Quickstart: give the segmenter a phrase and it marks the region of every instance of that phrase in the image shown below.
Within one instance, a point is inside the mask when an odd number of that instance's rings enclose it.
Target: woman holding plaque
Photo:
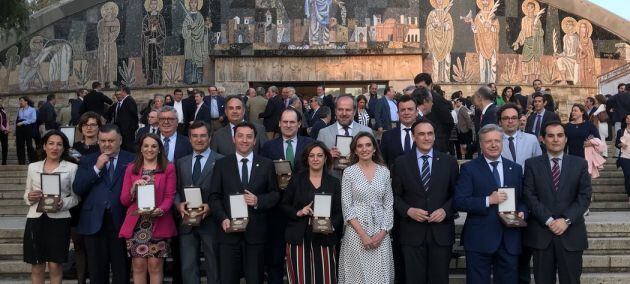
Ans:
[[[45,280],[46,266],[48,266],[50,278],[50,283],[62,283],[62,263],[67,263],[70,239],[71,217],[69,209],[78,204],[78,198],[71,189],[77,169],[77,165],[71,162],[69,151],[70,147],[67,137],[58,130],[51,130],[42,137],[44,160],[29,164],[24,199],[30,207],[28,212],[23,241],[23,251],[24,261],[32,265],[31,272],[32,283],[39,283],[43,284]],[[57,204],[49,204],[49,201],[55,201]],[[46,182],[41,181],[46,178]]]
[[[351,150],[351,161],[352,165],[344,170],[342,181],[342,206],[343,218],[346,223],[345,233],[341,242],[339,265],[339,283],[394,283],[394,265],[391,242],[389,233],[393,225],[393,195],[390,178],[390,173],[384,163],[375,139],[370,133],[360,132],[353,140],[350,146]]]
[[[176,191],[176,184],[175,167],[168,162],[163,144],[158,136],[154,134],[145,134],[139,139],[138,146],[139,151],[134,162],[127,167],[124,178],[120,200],[123,206],[127,206],[127,213],[118,237],[126,239],[128,253],[132,258],[133,283],[162,283],[163,277],[163,261],[167,257],[169,249],[169,239],[177,234],[173,217],[170,211]],[[153,198],[138,194],[138,186],[153,185]],[[146,211],[139,211],[138,203],[141,199],[143,203],[146,199],[155,201],[152,208]],[[150,282],[146,277],[148,271]]]
[[[341,186],[339,180],[328,173],[332,166],[333,161],[328,149],[321,141],[315,141],[307,146],[302,153],[303,170],[292,178],[283,196],[280,206],[289,218],[285,232],[286,246],[286,266],[289,283],[303,284],[318,283],[336,283],[337,273],[336,253],[337,233],[342,231],[341,194]],[[329,233],[317,233],[313,231],[314,200],[316,194],[331,195],[330,214],[330,221],[333,231]]]

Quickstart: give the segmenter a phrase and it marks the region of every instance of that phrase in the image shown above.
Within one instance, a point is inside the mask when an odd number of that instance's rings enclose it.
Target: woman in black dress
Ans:
[[[332,164],[332,158],[326,146],[321,141],[315,141],[306,147],[303,153],[302,161],[304,170],[293,177],[283,196],[280,206],[289,218],[285,232],[286,246],[286,258],[287,276],[290,283],[302,284],[307,283],[337,283],[336,272],[337,265],[336,246],[338,235],[343,225],[341,206],[341,185],[338,179],[328,174]],[[313,203],[315,194],[325,194],[332,195],[332,200],[330,218],[334,230],[331,234],[314,233],[312,227]]]
[[[587,140],[591,138],[600,138],[598,129],[588,120],[586,109],[583,104],[574,104],[571,109],[571,114],[570,122],[565,125],[565,132],[567,139],[566,149],[568,154],[584,158],[584,148],[593,146]]]

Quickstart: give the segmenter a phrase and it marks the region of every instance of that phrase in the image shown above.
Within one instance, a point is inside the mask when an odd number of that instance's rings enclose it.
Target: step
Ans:
[[[626,211],[630,210],[630,203],[628,203],[627,199],[624,201],[614,202],[610,201],[604,202],[592,202],[590,205],[589,209],[593,211]]]
[[[626,193],[595,193],[592,195],[593,201],[594,202],[601,202],[599,201],[608,202],[612,201],[621,202],[627,202],[629,199]]]
[[[24,179],[27,175],[27,170],[1,170],[0,173],[0,179],[7,177],[24,177]]]
[[[630,273],[619,272],[617,273],[582,273],[580,282],[583,284],[626,284],[630,282]],[[449,284],[466,284],[465,274],[461,273],[453,273],[449,275]],[[532,278],[532,283],[534,283],[533,280],[533,275]]]
[[[0,192],[23,191],[21,192],[24,192],[25,188],[25,183],[23,184],[4,184],[0,185]]]
[[[593,185],[592,187],[593,193],[625,193],[625,186],[623,185]]]
[[[0,216],[26,216],[27,212],[28,212],[29,208],[28,206],[21,205],[19,206],[4,206],[0,207]]]
[[[24,184],[26,183],[26,179],[24,176],[24,178],[4,177],[6,178],[0,178],[0,184]],[[1,185],[0,185],[1,188],[3,186]]]
[[[0,191],[0,199],[22,199],[24,194],[24,191],[22,190],[20,191]]]
[[[624,183],[624,178],[622,177],[618,178],[603,178],[593,179],[591,183],[593,184],[591,185],[623,185]]]
[[[591,255],[585,254],[583,257],[583,271],[588,272],[630,272],[630,255]],[[451,260],[450,267],[452,270],[456,270],[463,271],[466,269],[465,256],[463,255],[459,257]]]

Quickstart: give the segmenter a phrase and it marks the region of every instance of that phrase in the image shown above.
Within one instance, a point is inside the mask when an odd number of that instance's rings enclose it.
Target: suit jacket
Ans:
[[[310,137],[317,140],[320,130],[328,126],[327,125],[322,119],[317,119],[311,127],[310,133]]]
[[[521,94],[521,93],[520,93],[513,94],[521,108],[521,113],[523,114],[527,113],[528,109],[528,97]]]
[[[436,149],[442,151],[447,151],[448,145],[448,139],[452,130],[454,126],[454,121],[451,114],[452,106],[450,102],[446,100],[443,96],[437,93],[432,91],[433,103],[432,109],[430,113],[426,115],[426,118],[433,122],[435,126],[435,132],[436,142],[442,145],[437,145]]]
[[[83,203],[79,220],[77,227],[79,234],[86,235],[91,235],[96,233],[101,229],[103,218],[108,203],[111,211],[113,223],[117,232],[119,231],[123,222],[125,209],[120,202],[120,198],[124,174],[128,164],[132,163],[135,157],[132,153],[120,150],[114,174],[114,179],[110,180],[106,167],[98,174],[92,169],[101,153],[100,150],[96,153],[82,157],[78,168],[76,177],[73,184],[73,191],[80,196]]]
[[[190,122],[194,120],[194,116],[196,109],[196,104],[194,98],[194,96],[189,96],[189,97],[182,99],[182,108],[184,119],[184,123],[187,127],[190,123]]]
[[[215,162],[219,159],[223,158],[224,156],[213,151],[211,151],[202,171],[197,184],[196,185],[192,179],[193,161],[195,154],[188,155],[178,160],[176,164],[177,182],[177,191],[175,199],[175,203],[185,202],[184,188],[188,186],[197,186],[201,188],[202,199],[202,203],[210,205],[210,189]],[[200,226],[194,229],[202,231],[213,232],[215,236],[218,226],[215,220],[210,215],[201,221]],[[180,234],[187,234],[191,232],[193,228],[190,226],[184,224],[180,218],[178,218],[178,230]]]
[[[202,104],[195,117],[196,108],[195,111],[193,113],[192,121],[205,121],[207,122],[211,120],[211,114],[209,106],[205,103],[202,103]]]
[[[57,122],[57,114],[54,107],[50,102],[45,102],[39,110],[39,116],[42,122],[44,123],[46,130],[57,129],[58,129],[59,126]]]
[[[102,93],[93,89],[91,92],[84,96],[83,101],[80,112],[82,114],[86,112],[91,111],[95,112],[103,117],[105,114],[105,109],[106,111],[105,105],[112,105],[113,101],[108,97]]]
[[[537,113],[532,113],[527,119],[525,130],[525,132],[535,135],[536,135],[535,131],[535,123],[537,115]],[[546,110],[543,115],[541,125],[541,132],[545,124],[551,121],[560,121],[560,119],[556,113]]]
[[[263,112],[265,110],[268,100],[262,96],[256,96],[249,99],[246,105],[247,109],[247,119],[252,122],[255,123],[260,124],[264,124],[263,119],[259,118],[259,114]]]
[[[144,135],[150,132],[151,126],[149,125],[144,126],[144,127],[137,129],[135,136],[135,145],[136,151],[140,151],[139,150],[137,146],[140,138]],[[159,136],[160,134],[159,127],[156,134]]]
[[[172,214],[169,213],[172,206],[176,190],[176,181],[175,167],[170,162],[165,170],[154,174],[155,197],[155,202],[156,208],[160,208],[165,214],[161,216],[153,218],[152,238],[169,238],[178,234],[175,225]],[[134,214],[138,209],[138,205],[136,200],[136,196],[131,194],[134,182],[142,178],[142,172],[135,174],[133,171],[133,162],[126,167],[120,200],[121,204],[127,208],[126,216],[119,234],[120,238],[130,239],[133,235],[134,229],[141,216]]]
[[[560,238],[565,249],[569,251],[582,251],[588,248],[587,233],[583,215],[589,207],[592,193],[591,180],[588,170],[587,162],[581,158],[565,154],[562,156],[559,187],[557,191],[553,190],[551,168],[548,154],[539,156],[528,159],[525,163],[524,196],[527,204],[531,211],[531,217],[525,232],[524,242],[526,246],[538,249],[545,249],[555,236],[544,223],[550,218],[567,218],[571,220],[571,224]]]
[[[258,114],[258,117],[264,119],[263,124],[266,132],[274,132],[279,133],[280,131],[279,126],[279,122],[281,114],[285,107],[283,100],[281,95],[277,95],[270,99],[269,99],[265,108],[264,112]]]
[[[384,130],[388,130],[392,129],[391,112],[388,100],[384,95],[382,98],[378,99],[375,106],[374,115],[376,123],[375,128],[377,129],[382,127]]]
[[[329,149],[336,145],[336,137],[338,134],[338,122],[333,124],[320,130],[317,139],[325,144]],[[373,131],[369,128],[354,121],[352,124],[353,129],[351,131],[351,136],[354,137],[360,132],[367,132],[373,135]]]
[[[284,149],[284,137],[280,137],[275,139],[265,142],[260,153],[263,156],[269,159],[273,160],[277,160],[281,159],[286,160]],[[309,137],[303,136],[297,136],[297,146],[294,145],[294,163],[292,166],[293,170],[295,173],[299,172],[303,169],[302,164],[302,156],[304,148],[312,142],[315,141]]]
[[[455,241],[455,235],[454,216],[457,212],[453,207],[452,201],[455,187],[459,172],[459,167],[456,159],[446,154],[437,151],[433,152],[431,175],[427,191],[423,188],[420,175],[421,171],[418,165],[417,151],[415,150],[396,159],[393,174],[394,207],[399,216],[398,237],[399,242],[404,245],[417,246],[424,244],[427,230],[431,230],[437,244],[441,246],[452,246]],[[446,212],[446,218],[440,223],[417,222],[407,215],[408,208],[419,208],[431,212],[441,208]]]
[[[81,114],[81,109],[83,105],[83,100],[82,100],[78,98],[76,99],[70,99],[71,117],[70,121],[70,125],[77,125],[79,121]]]
[[[307,119],[307,123],[308,127],[312,127],[319,119],[320,121],[318,110],[319,112],[319,109],[315,110],[311,109],[306,113]]]
[[[381,149],[381,153],[386,164],[391,171],[397,158],[402,155],[405,154],[401,139],[401,132],[404,132],[401,127],[397,127],[383,133],[380,144]],[[415,149],[415,143],[413,139],[412,131],[409,132],[410,137],[410,141],[412,142],[411,150]]]
[[[498,123],[497,112],[497,108],[496,104],[492,104],[487,108],[485,113],[482,115],[481,111],[484,111],[480,109],[479,118],[479,123],[477,128],[477,132],[484,126],[490,124],[496,124]]]
[[[217,130],[216,130],[212,136],[210,147],[212,150],[226,156],[236,153],[234,142],[233,143],[232,131],[230,128],[230,124],[229,124]],[[256,137],[256,143],[254,147],[254,153],[260,153],[261,148],[267,140],[265,133],[265,129],[261,125],[255,124],[257,134]]]
[[[314,245],[332,246],[337,244],[338,236],[343,230],[343,219],[341,205],[341,185],[338,179],[326,173],[322,175],[321,186],[317,189],[313,190],[313,186],[309,179],[308,172],[303,172],[293,177],[283,196],[282,200],[279,206],[288,219],[285,231],[285,240],[287,243],[300,245],[304,243],[304,239],[308,236]],[[297,212],[313,201],[315,193],[320,194],[328,194],[332,195],[331,213],[331,222],[335,231],[331,234],[314,234],[310,225],[310,217],[298,217]]]
[[[279,195],[274,167],[272,161],[254,153],[249,182],[246,189],[258,197],[258,203],[256,208],[248,206],[248,216],[249,222],[245,233],[227,233],[219,228],[218,239],[219,243],[230,244],[234,244],[244,240],[247,244],[263,244],[267,241],[269,222],[269,210],[276,206],[279,201]],[[216,161],[212,178],[212,182],[210,186],[210,197],[212,213],[217,223],[220,224],[225,220],[230,218],[230,209],[229,196],[235,194],[243,194],[245,187],[241,182],[238,168],[240,163],[237,162],[235,154],[231,154]]]
[[[454,205],[457,210],[468,213],[462,233],[461,242],[466,251],[471,251],[483,253],[493,253],[497,251],[502,243],[510,254],[515,255],[521,253],[521,231],[516,228],[506,228],[498,218],[498,205],[491,205],[486,208],[486,198],[500,186],[496,184],[491,170],[484,157],[481,156],[461,166],[461,174],[457,183],[454,200]],[[522,200],[522,170],[521,166],[505,158],[501,158],[503,168],[504,186],[515,188],[517,211],[527,213],[526,207]]]
[[[129,144],[130,141],[132,144],[135,139],[135,133],[138,128],[138,110],[137,105],[135,101],[131,95],[129,95],[122,101],[121,105],[116,112],[115,108],[112,119],[114,123],[120,128],[123,139],[123,144]],[[127,145],[128,149],[133,149],[135,145]],[[118,107],[115,103],[112,107]]]
[[[176,134],[177,136],[174,154],[174,161],[170,161],[174,163],[181,158],[190,154],[194,151],[193,150],[189,140],[188,137],[184,136],[180,134]]]

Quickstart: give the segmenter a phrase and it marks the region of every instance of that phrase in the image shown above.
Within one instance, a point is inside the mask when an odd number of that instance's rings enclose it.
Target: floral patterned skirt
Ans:
[[[165,258],[168,256],[169,248],[169,244],[167,239],[155,239],[152,237],[153,219],[149,216],[141,216],[136,225],[134,231],[132,238],[126,240],[126,244],[129,256],[133,258],[139,257],[144,258]]]

